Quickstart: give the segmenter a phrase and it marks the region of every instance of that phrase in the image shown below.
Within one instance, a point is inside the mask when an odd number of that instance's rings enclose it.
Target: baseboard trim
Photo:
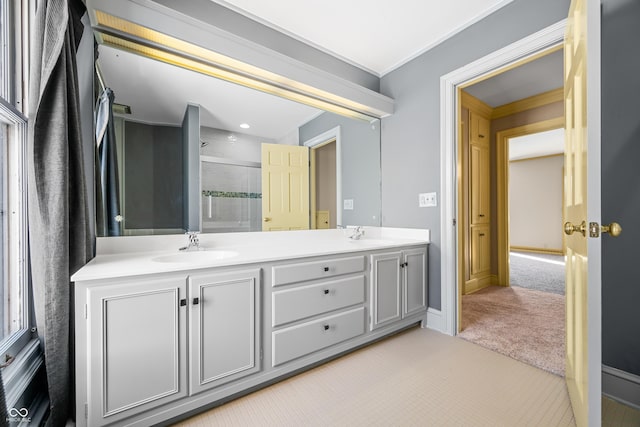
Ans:
[[[444,318],[441,311],[433,308],[427,308],[427,318],[426,327],[430,329],[435,330],[439,332],[444,333]]]
[[[468,295],[490,286],[497,281],[497,277],[494,275],[489,275],[479,278],[471,279],[464,284],[463,295]]]
[[[556,255],[564,255],[563,249],[554,249],[540,248],[521,246],[510,246],[510,251],[528,252],[533,253],[549,254]]]
[[[602,369],[602,393],[608,397],[624,404],[640,410],[640,376],[635,375],[603,364]]]

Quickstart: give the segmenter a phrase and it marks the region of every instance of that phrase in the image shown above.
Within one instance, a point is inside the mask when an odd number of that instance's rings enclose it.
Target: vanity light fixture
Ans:
[[[97,24],[93,29],[99,33],[99,38],[104,44],[218,78],[344,116],[369,122],[373,117],[387,115],[388,112],[380,111],[351,100],[314,87],[282,76],[191,43],[187,42],[135,23],[96,9]]]
[[[250,125],[246,123],[243,123],[239,125],[241,127],[239,128],[245,129],[249,129],[250,127]]]

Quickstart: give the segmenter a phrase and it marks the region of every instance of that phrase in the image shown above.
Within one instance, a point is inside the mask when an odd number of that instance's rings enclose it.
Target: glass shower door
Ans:
[[[261,231],[261,171],[259,163],[245,162],[234,162],[233,160],[207,159],[203,157],[201,161],[202,215],[202,232],[228,232]]]

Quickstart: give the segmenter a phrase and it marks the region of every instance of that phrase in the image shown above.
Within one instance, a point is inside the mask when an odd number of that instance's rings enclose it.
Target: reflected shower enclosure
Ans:
[[[261,215],[262,208],[261,179],[261,164],[256,162],[240,161],[205,156],[201,156],[201,179],[202,201],[201,205],[202,213],[201,219],[202,223],[201,231],[207,233],[260,231],[262,226]]]

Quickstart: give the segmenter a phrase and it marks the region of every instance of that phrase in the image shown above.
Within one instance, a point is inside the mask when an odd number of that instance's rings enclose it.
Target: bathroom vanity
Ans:
[[[152,236],[99,239],[97,257],[75,274],[76,394],[76,422],[79,426],[126,425],[148,426],[211,407],[289,376],[417,323],[426,324],[429,231],[367,227],[363,238],[355,240],[345,237],[343,230],[316,230],[261,233],[205,234],[200,236],[202,251],[178,252],[186,241],[186,236]]]

